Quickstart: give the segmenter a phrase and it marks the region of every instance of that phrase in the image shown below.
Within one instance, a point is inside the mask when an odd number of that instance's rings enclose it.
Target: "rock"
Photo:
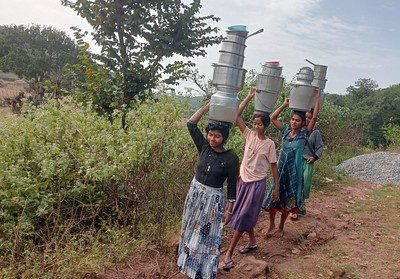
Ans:
[[[291,251],[293,254],[298,255],[302,252],[298,249],[296,247],[295,249],[294,247]]]
[[[333,277],[336,278],[344,278],[346,274],[345,270],[341,269],[333,271]]]
[[[330,277],[333,277],[334,274],[333,271],[329,271],[328,274]]]
[[[386,185],[391,183],[396,185],[400,185],[400,173],[398,170],[400,167],[400,155],[395,153],[385,152],[376,152],[376,153],[361,155],[347,160],[340,164],[337,168],[344,170],[346,174],[354,178],[375,183],[382,185]]]
[[[266,272],[269,272],[269,268],[266,261],[261,260],[257,260],[254,256],[247,256],[249,257],[245,257],[238,262],[237,265],[237,270],[244,270],[249,273],[248,279],[249,278],[254,278],[261,277],[265,278]]]
[[[307,235],[307,239],[310,239],[311,240],[316,238],[317,236],[318,235],[314,232],[311,233]]]
[[[165,249],[167,252],[177,254],[179,245],[180,237],[180,229],[179,229],[173,233],[165,242],[165,246],[164,244]]]

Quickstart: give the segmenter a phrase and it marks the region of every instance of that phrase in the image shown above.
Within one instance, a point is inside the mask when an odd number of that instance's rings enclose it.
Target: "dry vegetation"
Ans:
[[[0,72],[0,119],[12,113],[9,107],[4,104],[3,103],[4,99],[6,98],[10,98],[16,96],[19,92],[24,91],[25,93],[27,84],[25,81],[17,79],[17,78],[14,74]]]

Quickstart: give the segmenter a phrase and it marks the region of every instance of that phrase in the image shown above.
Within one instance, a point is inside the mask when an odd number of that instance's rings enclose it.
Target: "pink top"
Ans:
[[[245,149],[243,159],[240,168],[240,173],[241,179],[245,182],[249,182],[261,180],[267,176],[269,169],[269,164],[277,162],[276,155],[276,151],[274,142],[268,138],[262,140],[258,138],[257,133],[246,126],[243,135],[246,141],[245,145]]]

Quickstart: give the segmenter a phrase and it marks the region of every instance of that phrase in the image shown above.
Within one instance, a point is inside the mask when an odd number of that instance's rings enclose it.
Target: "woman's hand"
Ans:
[[[285,98],[285,100],[283,104],[281,105],[284,107],[288,107],[289,105],[290,98],[289,100],[289,98]]]
[[[255,87],[251,87],[251,89],[249,91],[248,96],[250,99],[254,98],[255,94],[256,94],[257,88]]]
[[[316,99],[320,99],[321,91],[320,93],[320,88],[318,87],[315,88],[315,93]]]
[[[315,162],[315,158],[314,157],[310,157],[307,161],[307,163],[311,163]]]
[[[279,199],[279,188],[275,188],[273,191],[273,197],[274,201],[278,201]]]
[[[191,116],[190,121],[197,123],[199,122],[202,117],[204,113],[208,111],[210,106],[210,102],[208,102],[208,103],[204,105],[200,108]]]
[[[229,213],[227,212],[229,211],[225,211],[224,215],[223,216],[223,225],[226,225],[230,222],[231,218],[231,214]]]

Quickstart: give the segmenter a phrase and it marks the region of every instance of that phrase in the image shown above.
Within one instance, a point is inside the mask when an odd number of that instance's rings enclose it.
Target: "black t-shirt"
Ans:
[[[230,150],[219,152],[214,151],[197,126],[197,123],[189,121],[187,125],[192,138],[199,152],[199,161],[196,170],[195,179],[205,185],[216,188],[221,188],[226,179],[228,184],[227,191],[228,200],[236,200],[236,184],[239,171],[239,161],[237,156]]]

